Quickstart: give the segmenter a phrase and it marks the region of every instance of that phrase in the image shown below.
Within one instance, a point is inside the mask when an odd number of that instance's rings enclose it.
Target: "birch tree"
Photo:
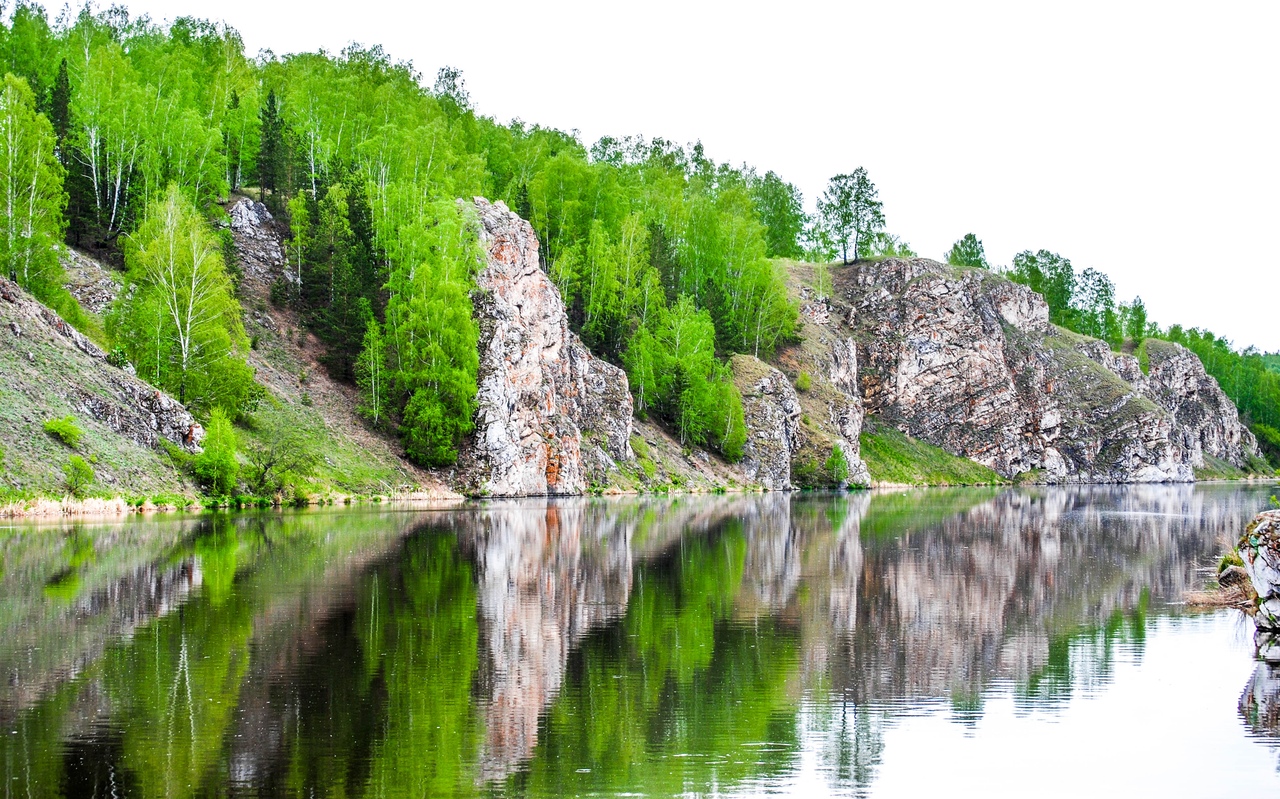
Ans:
[[[63,212],[67,203],[63,187],[64,171],[56,156],[56,140],[52,126],[46,118],[36,112],[34,95],[24,79],[6,73],[0,92],[0,199],[3,204],[3,228],[0,240],[0,258],[5,274],[43,300],[61,290],[61,271],[55,249],[64,229]]]
[[[108,331],[124,346],[143,377],[198,407],[222,407],[233,413],[242,412],[253,394],[252,372],[241,356],[246,343],[241,321],[241,312],[223,262],[217,239],[194,207],[173,184],[162,198],[152,203],[126,246],[127,287],[108,319]]]

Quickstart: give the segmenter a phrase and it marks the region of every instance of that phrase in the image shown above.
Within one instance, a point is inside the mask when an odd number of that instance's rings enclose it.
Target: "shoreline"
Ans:
[[[786,493],[806,493],[803,489],[765,489],[759,486],[740,486],[728,488],[645,491],[613,489],[569,495],[505,496],[494,495],[472,496],[450,491],[430,490],[367,495],[335,493],[301,503],[284,502],[278,498],[242,497],[229,502],[203,501],[195,497],[186,497],[187,504],[169,501],[153,502],[150,498],[139,501],[120,496],[78,499],[68,496],[44,496],[8,501],[0,505],[0,520],[44,520],[60,518],[89,519],[116,519],[133,515],[146,516],[176,512],[199,513],[209,512],[388,504],[429,510],[454,507],[470,502],[534,499],[554,499],[621,496],[694,496],[712,494],[771,493],[776,490]],[[1042,487],[1155,485],[1143,483],[1008,483],[918,484],[872,481],[871,486],[847,488],[839,493],[965,488],[1021,488]],[[1280,475],[1271,477],[1254,475],[1235,479],[1199,480],[1176,485],[1253,484],[1280,481]],[[183,499],[175,494],[167,499]]]

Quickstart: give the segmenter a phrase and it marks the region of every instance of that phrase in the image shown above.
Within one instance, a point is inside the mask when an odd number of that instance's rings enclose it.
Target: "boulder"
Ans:
[[[1254,618],[1256,626],[1261,630],[1280,631],[1280,511],[1268,511],[1257,515],[1249,525],[1238,543],[1237,548],[1258,598],[1259,606]]]
[[[574,495],[605,482],[608,470],[634,458],[630,448],[632,401],[624,371],[593,356],[569,329],[565,306],[556,287],[540,267],[537,238],[531,226],[504,205],[476,197],[480,239],[488,256],[477,277],[477,292],[473,295],[474,313],[480,329],[476,430],[460,456],[462,481],[469,492],[494,496]]]

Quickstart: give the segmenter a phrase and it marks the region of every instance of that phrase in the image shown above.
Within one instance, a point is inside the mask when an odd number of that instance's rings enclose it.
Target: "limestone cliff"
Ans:
[[[473,299],[480,332],[480,361],[475,434],[460,458],[462,478],[469,491],[495,496],[568,495],[584,493],[594,483],[603,484],[616,463],[634,460],[630,445],[633,406],[625,374],[619,368],[594,357],[569,329],[566,311],[557,289],[540,267],[537,239],[530,225],[503,205],[476,198],[481,240],[487,251],[487,260],[477,277],[478,290]]]
[[[835,294],[857,341],[865,408],[906,433],[987,466],[1008,478],[1033,472],[1047,482],[1156,482],[1193,480],[1193,458],[1175,416],[1122,377],[1139,373],[1127,364],[1103,364],[1084,344],[1090,340],[1051,326],[1043,297],[986,270],[960,269],[925,259],[889,259],[836,270]]]

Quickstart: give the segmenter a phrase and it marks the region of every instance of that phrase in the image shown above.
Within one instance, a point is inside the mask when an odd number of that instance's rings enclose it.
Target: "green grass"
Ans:
[[[873,480],[879,482],[920,485],[957,485],[1002,484],[1009,482],[992,470],[972,461],[954,456],[934,446],[909,437],[893,428],[868,419],[861,436],[861,456],[867,465]]]

